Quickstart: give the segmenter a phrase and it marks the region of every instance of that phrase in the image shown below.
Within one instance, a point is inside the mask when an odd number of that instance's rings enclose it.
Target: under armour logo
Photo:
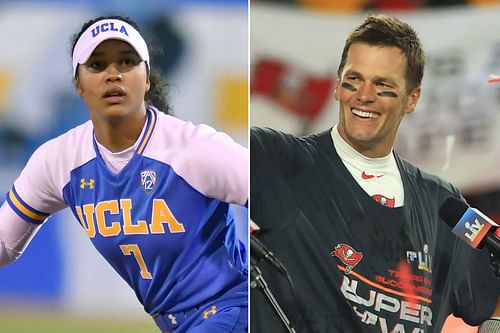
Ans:
[[[168,319],[170,319],[172,325],[177,325],[176,317],[172,314],[168,314]]]
[[[86,186],[89,186],[89,189],[92,190],[94,189],[94,185],[95,183],[94,179],[91,178],[88,183],[85,180],[85,178],[82,178],[80,182],[80,187],[81,189],[85,189]]]
[[[203,318],[206,319],[208,318],[209,314],[215,315],[217,311],[216,306],[217,305],[213,305],[210,310],[205,310],[203,313]]]

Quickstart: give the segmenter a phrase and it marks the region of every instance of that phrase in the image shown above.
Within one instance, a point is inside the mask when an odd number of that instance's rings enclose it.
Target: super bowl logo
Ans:
[[[432,256],[430,252],[428,244],[423,244],[423,246],[422,251],[406,251],[406,257],[407,261],[409,264],[418,263],[418,269],[421,270],[431,273],[432,273]]]
[[[141,171],[141,185],[147,195],[150,195],[154,189],[156,185],[156,171],[150,170],[143,170],[145,171]]]

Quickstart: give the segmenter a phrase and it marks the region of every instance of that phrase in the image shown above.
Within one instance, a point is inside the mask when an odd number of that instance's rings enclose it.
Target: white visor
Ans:
[[[105,19],[96,22],[89,27],[80,37],[77,42],[74,49],[72,62],[73,68],[73,77],[76,78],[78,64],[85,64],[93,52],[99,44],[106,40],[115,39],[125,41],[133,47],[141,59],[146,62],[149,69],[150,67],[150,62],[148,48],[146,42],[137,30],[129,24],[123,21],[116,19]]]

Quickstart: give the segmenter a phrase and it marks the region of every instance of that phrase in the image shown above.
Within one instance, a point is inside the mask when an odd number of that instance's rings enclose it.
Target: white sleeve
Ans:
[[[69,182],[72,171],[96,157],[93,145],[93,128],[91,120],[61,135],[42,144],[32,155],[19,177],[15,180],[14,185],[7,197],[7,201],[13,210],[26,221],[38,224],[42,222],[50,215],[67,207],[63,193],[63,189]]]
[[[200,125],[197,128],[191,140],[187,146],[187,150],[191,156],[184,165],[180,164],[184,176],[191,181],[195,188],[206,195],[230,203],[241,205],[245,205],[248,199],[249,165],[249,153],[248,149],[238,144],[228,135],[222,132],[218,132],[211,128],[205,125]]]
[[[61,146],[56,140],[50,140],[38,148],[33,154],[17,179],[15,180],[14,185],[7,196],[7,202],[15,213],[28,222],[39,224],[45,221],[48,216],[66,207],[66,205],[62,197],[62,182],[58,179],[65,175],[58,160],[63,159],[65,156],[61,154]]]
[[[20,256],[38,230],[40,225],[33,224],[25,221],[11,209],[9,205],[5,202],[0,208],[0,267],[12,262]]]
[[[162,116],[160,126],[155,129],[153,144],[149,143],[144,155],[165,163],[171,166],[174,171],[194,188],[205,196],[226,202],[240,205],[244,205],[248,202],[249,170],[249,150],[235,142],[229,135],[217,131],[208,125],[196,125],[168,116]]]

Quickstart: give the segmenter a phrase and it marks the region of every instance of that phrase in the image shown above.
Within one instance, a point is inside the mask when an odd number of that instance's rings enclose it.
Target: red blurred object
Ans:
[[[413,282],[412,277],[412,271],[411,267],[409,263],[405,261],[400,261],[397,268],[398,272],[398,277],[401,283],[403,291],[405,294],[405,300],[412,305],[416,305],[417,303],[415,298],[416,294],[415,290],[416,288]]]
[[[283,61],[269,58],[261,58],[256,61],[253,69],[251,85],[251,93],[255,95],[261,95],[269,98],[288,111],[305,118],[310,121],[317,117],[322,111],[333,92],[335,81],[335,75],[331,73],[326,73],[323,75],[314,75],[298,68],[290,65]]]

